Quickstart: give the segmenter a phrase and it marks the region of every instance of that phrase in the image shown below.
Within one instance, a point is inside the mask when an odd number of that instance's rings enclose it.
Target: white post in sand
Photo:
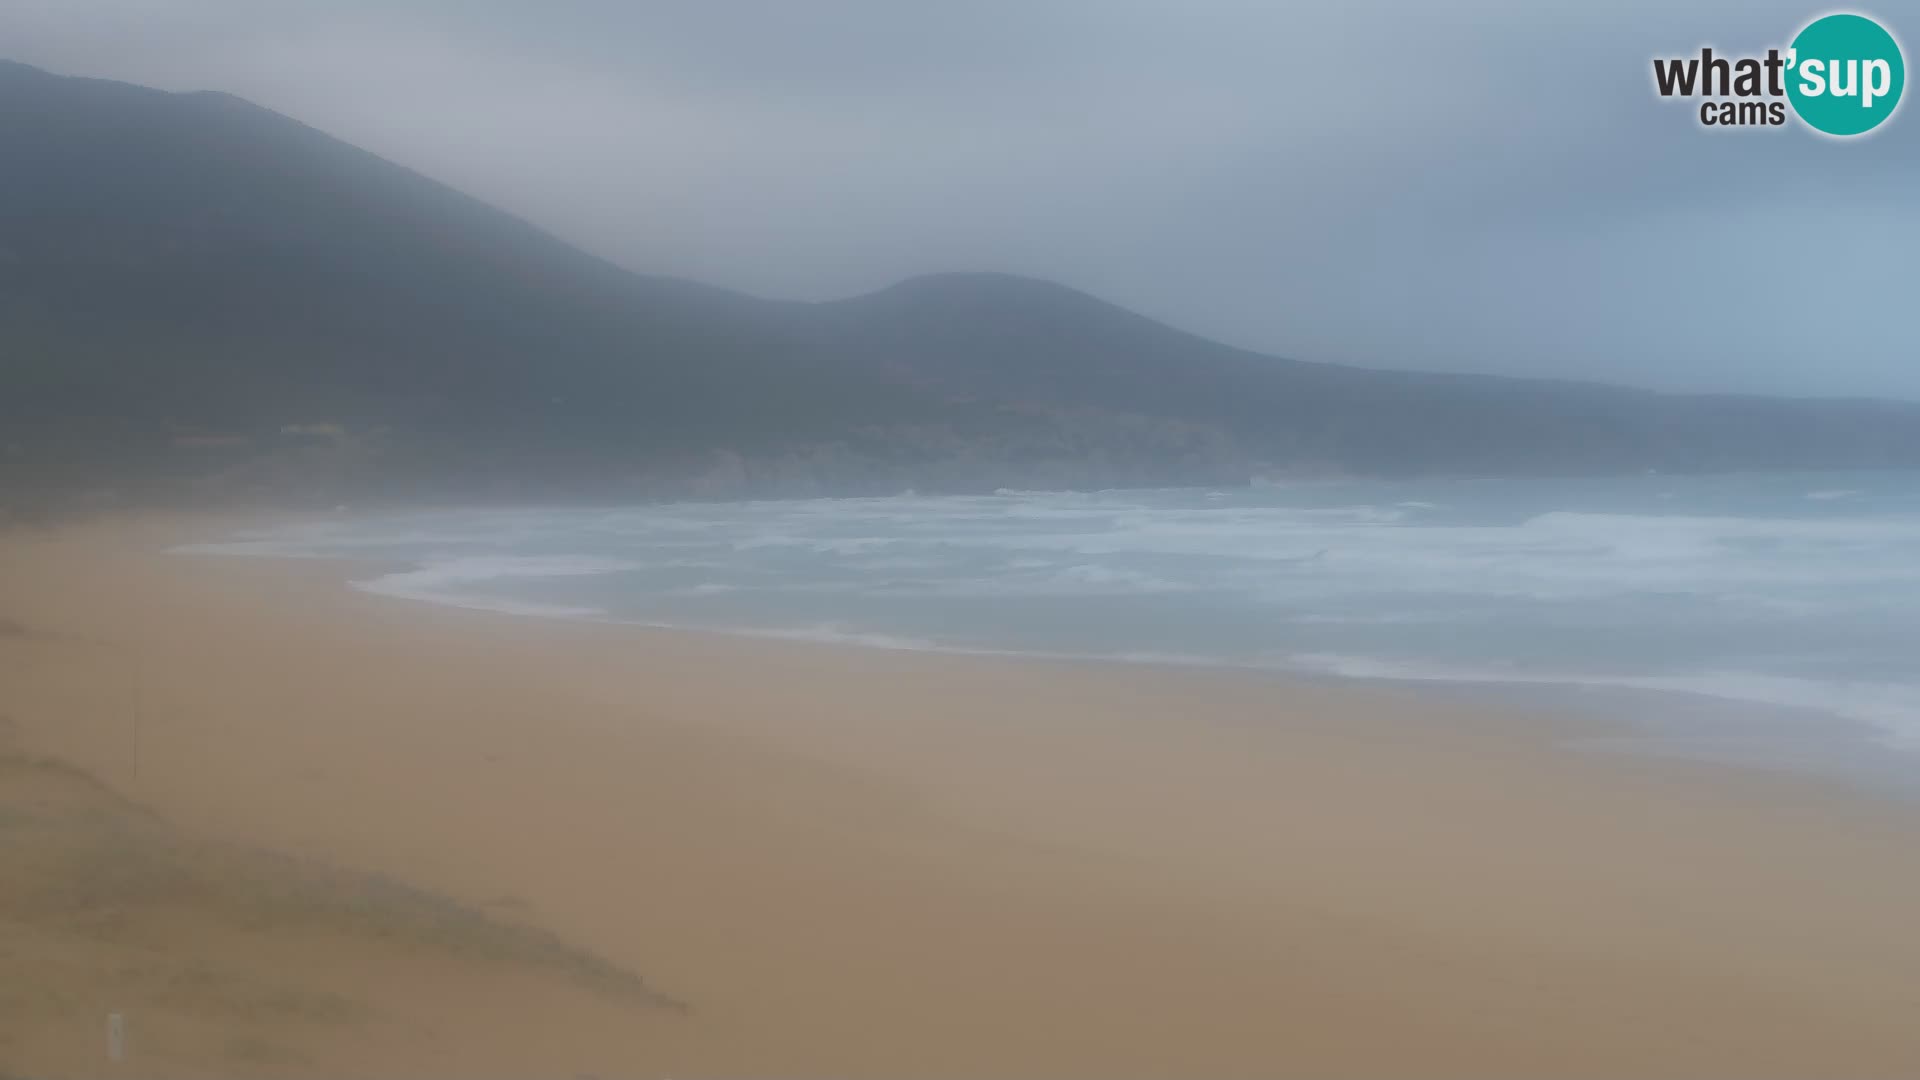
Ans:
[[[125,1045],[125,1028],[123,1014],[117,1012],[108,1014],[106,1026],[107,1044],[107,1055],[110,1062],[117,1063],[124,1061]]]

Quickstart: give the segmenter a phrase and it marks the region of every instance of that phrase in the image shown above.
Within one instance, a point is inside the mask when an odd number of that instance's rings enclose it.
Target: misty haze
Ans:
[[[1920,858],[1920,324],[1912,316],[1920,166],[1895,12],[1825,13],[1774,1],[1674,5],[1103,3],[289,3],[0,0],[0,970],[0,1077],[675,1076],[1890,1076],[1918,1071]],[[1872,82],[1805,81],[1844,53]]]

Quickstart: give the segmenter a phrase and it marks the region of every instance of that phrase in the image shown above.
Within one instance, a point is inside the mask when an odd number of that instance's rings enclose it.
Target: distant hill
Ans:
[[[242,100],[215,93],[173,94],[0,63],[0,480],[10,492],[108,487],[302,499],[373,495],[550,498],[1236,482],[1269,473],[1526,473],[1920,466],[1920,404],[1661,395],[1598,385],[1368,370],[1263,357],[1178,331],[1059,285],[998,274],[947,274],[918,278],[870,295],[820,305],[777,302],[618,268],[443,185]]]

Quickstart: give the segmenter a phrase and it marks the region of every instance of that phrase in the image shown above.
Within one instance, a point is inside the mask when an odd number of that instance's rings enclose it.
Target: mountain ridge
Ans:
[[[765,299],[702,283],[629,271],[449,186],[243,99],[216,92],[173,93],[0,62],[0,307],[0,368],[16,391],[0,401],[0,464],[9,487],[115,486],[324,498],[435,493],[510,499],[536,492],[635,497],[1231,482],[1273,473],[1593,472],[1920,466],[1920,403],[1665,394],[1608,384],[1359,368],[1274,357],[1213,342],[1059,283],[988,271],[923,274],[859,296],[814,303]],[[286,428],[344,432],[327,447],[280,437]]]

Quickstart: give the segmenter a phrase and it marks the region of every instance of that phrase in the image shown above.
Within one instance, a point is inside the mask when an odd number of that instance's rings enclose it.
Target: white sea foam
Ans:
[[[442,606],[520,616],[562,619],[601,619],[607,616],[606,610],[598,607],[554,604],[452,594],[425,594],[360,586],[361,591],[403,599],[429,602]]]
[[[820,623],[805,626],[785,627],[727,627],[726,632],[747,636],[832,644],[854,645],[871,648],[908,651],[940,651],[963,652],[968,650],[946,647],[927,639],[860,631],[835,623]]]
[[[1141,572],[1094,563],[1085,563],[1068,566],[1058,571],[1053,577],[1053,581],[1067,586],[1133,592],[1177,591],[1183,587],[1179,584]]]
[[[357,584],[370,588],[383,582],[413,588],[431,589],[453,584],[466,584],[507,579],[591,576],[636,569],[639,563],[587,555],[560,555],[520,556],[487,555],[483,556],[465,556],[429,561],[418,567]]]
[[[1314,612],[1291,615],[1288,620],[1299,625],[1352,626],[1398,626],[1433,625],[1457,621],[1461,613],[1456,610],[1452,612],[1438,612],[1318,613]]]
[[[871,594],[910,595],[918,597],[990,597],[1061,598],[1103,596],[1135,596],[1174,593],[1194,590],[1202,586],[1162,578],[1135,570],[1094,563],[1063,565],[1034,559],[1033,564],[1016,572],[995,576],[966,576],[920,574],[912,577],[883,579],[861,584],[836,583],[835,588],[851,589]]]
[[[429,601],[451,606],[533,616],[579,618],[605,615],[601,607],[555,604],[475,592],[471,586],[511,580],[590,576],[617,573],[638,566],[630,562],[583,555],[547,556],[492,556],[455,557],[429,561],[414,568],[350,583],[360,591],[399,598]]]
[[[1865,723],[1881,731],[1892,744],[1920,751],[1920,686],[1850,681],[1821,681],[1744,671],[1699,671],[1675,674],[1605,674],[1571,671],[1540,671],[1511,666],[1458,666],[1419,661],[1336,654],[1294,654],[1281,665],[1354,679],[1489,684],[1521,684],[1630,689],[1687,694],[1770,707],[1830,714]]]
[[[1910,659],[1920,638],[1920,479],[1847,476],[1829,480],[1656,477],[1586,484],[1479,480],[1414,485],[1302,484],[1246,489],[782,500],[567,510],[496,510],[341,518],[252,532],[183,549],[197,553],[376,557],[412,565],[357,584],[368,592],[527,614],[686,626],[887,648],[934,648],[1157,663],[1284,667],[1359,677],[1620,687],[1700,695],[1853,717],[1920,744],[1920,670]]]

